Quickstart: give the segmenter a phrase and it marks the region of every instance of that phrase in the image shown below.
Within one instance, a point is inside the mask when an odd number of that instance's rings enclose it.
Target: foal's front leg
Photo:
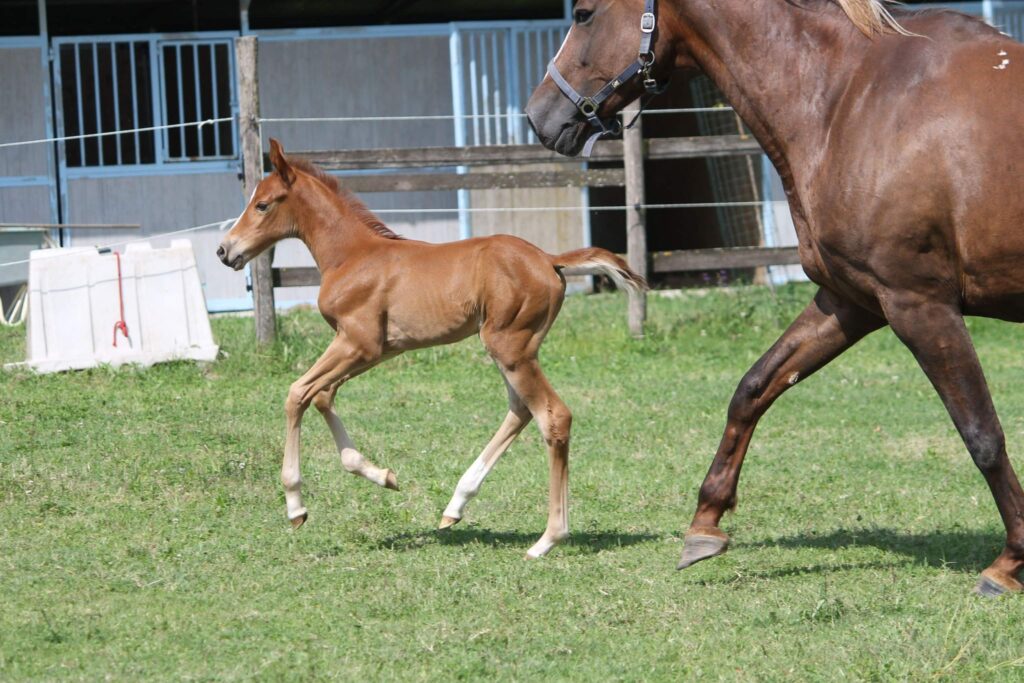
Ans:
[[[300,451],[300,433],[302,417],[315,397],[376,362],[376,355],[355,344],[351,340],[339,333],[316,363],[298,380],[290,388],[286,402],[287,431],[281,478],[285,491],[287,515],[293,527],[297,528],[305,522],[308,515],[301,498]]]
[[[374,483],[386,488],[399,491],[396,475],[392,470],[378,467],[366,458],[356,449],[341,420],[334,409],[334,402],[335,394],[339,385],[335,386],[316,395],[313,402],[324,418],[333,436],[344,468],[354,475],[363,477]]]

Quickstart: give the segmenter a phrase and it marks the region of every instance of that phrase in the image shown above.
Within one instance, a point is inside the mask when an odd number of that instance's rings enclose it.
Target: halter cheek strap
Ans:
[[[603,102],[621,86],[639,75],[643,75],[643,84],[649,98],[664,91],[668,84],[659,84],[650,72],[654,64],[654,55],[651,49],[654,31],[656,27],[655,0],[645,0],[645,7],[640,22],[641,40],[637,59],[612,80],[607,83],[593,96],[584,97],[562,76],[552,59],[546,71],[561,91],[596,130],[587,141],[582,152],[583,157],[590,157],[595,142],[600,138],[609,135],[614,135],[633,126],[647,102],[642,102],[640,110],[631,122],[624,127],[615,116],[605,121],[598,116],[598,112]]]

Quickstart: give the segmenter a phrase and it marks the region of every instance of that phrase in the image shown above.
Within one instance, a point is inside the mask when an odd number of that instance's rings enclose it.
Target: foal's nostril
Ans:
[[[216,252],[217,257],[222,260],[226,257],[226,252],[223,246],[219,246]]]

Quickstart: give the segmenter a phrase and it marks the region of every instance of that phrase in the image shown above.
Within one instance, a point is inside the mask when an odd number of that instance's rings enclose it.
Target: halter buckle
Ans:
[[[646,12],[641,16],[640,29],[643,33],[653,33],[656,25],[656,19],[653,12]]]
[[[588,118],[596,115],[598,108],[598,106],[590,97],[585,98],[579,103],[578,108],[581,113]]]

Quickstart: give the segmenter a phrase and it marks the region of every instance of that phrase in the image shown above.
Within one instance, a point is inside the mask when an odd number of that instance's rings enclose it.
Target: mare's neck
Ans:
[[[754,134],[779,171],[795,209],[803,213],[799,198],[803,184],[816,175],[828,140],[832,118],[861,56],[872,44],[834,3],[811,0],[673,0],[675,19],[672,32],[705,73],[716,83]]]
[[[346,262],[362,255],[371,243],[378,239],[341,197],[315,181],[308,179],[302,182],[300,208],[296,213],[296,236],[305,243],[321,273],[340,267]]]

